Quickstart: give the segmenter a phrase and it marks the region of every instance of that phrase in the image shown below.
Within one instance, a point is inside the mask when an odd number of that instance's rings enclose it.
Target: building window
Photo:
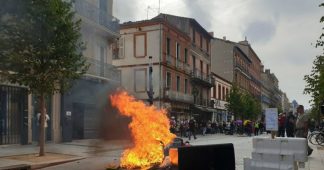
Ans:
[[[213,90],[213,98],[216,98],[216,89],[217,91],[216,85],[214,85]]]
[[[177,41],[176,44],[176,61],[180,60],[180,45]]]
[[[200,60],[200,67],[201,71],[200,69],[200,75],[203,76],[203,62],[204,61]]]
[[[196,67],[196,58],[193,54],[192,59],[193,64],[192,62],[193,66],[193,70],[195,73],[196,69],[195,71]]]
[[[184,61],[187,65],[188,63],[188,50],[189,49],[185,48],[184,53]]]
[[[195,30],[195,29],[192,30],[193,36],[192,34],[193,42],[194,44],[196,41],[195,36],[196,38],[195,33],[196,35]]]
[[[147,72],[146,68],[141,68],[143,69],[135,69],[134,74],[134,86],[135,92],[146,92],[147,88]]]
[[[169,55],[170,55],[170,38],[167,38],[166,41],[166,54]]]
[[[119,47],[118,52],[118,58],[124,58],[125,54],[124,43],[125,40],[124,37],[121,37],[118,41],[118,49]]]
[[[172,73],[168,72],[166,74],[166,87],[170,89],[171,89],[171,83],[172,79],[171,74]]]
[[[225,89],[226,88],[222,87],[222,92],[223,96],[222,94],[222,100],[225,101]]]
[[[206,73],[208,77],[209,75],[209,65],[207,63],[206,68]]]
[[[185,82],[184,89],[184,93],[187,94],[188,92],[188,79],[185,79],[184,84]]]
[[[96,47],[95,45],[96,50],[95,51],[95,58],[96,62],[92,64],[90,68],[92,72],[93,70],[97,76],[104,76],[105,74],[105,67],[104,63],[107,63],[107,50],[105,45],[100,43],[98,43]]]
[[[226,101],[227,101],[229,93],[229,89],[227,87],[226,89]]]
[[[208,54],[209,52],[209,46],[208,39],[206,39],[206,48]]]
[[[218,85],[218,99],[221,100],[221,85]]]
[[[145,57],[146,55],[147,44],[146,39],[146,35],[145,33],[143,34],[135,34],[134,37],[134,56],[137,57]]]
[[[200,47],[202,50],[203,46],[203,38],[201,34],[200,36]]]
[[[176,78],[176,82],[177,86],[176,89],[179,93],[180,89],[180,84],[181,86],[180,81],[180,76],[177,76]]]

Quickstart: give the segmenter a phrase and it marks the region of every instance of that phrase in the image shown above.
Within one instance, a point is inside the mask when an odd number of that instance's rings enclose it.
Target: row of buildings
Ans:
[[[285,93],[280,91],[277,77],[268,69],[264,69],[262,62],[247,40],[236,42],[230,41],[225,38],[216,38],[194,19],[165,14],[161,14],[149,20],[121,23],[112,15],[113,0],[75,0],[73,6],[76,13],[76,17],[82,19],[82,38],[87,47],[84,54],[90,67],[87,73],[79,80],[75,81],[72,88],[64,94],[56,94],[47,98],[47,108],[50,118],[46,139],[55,142],[70,141],[74,139],[96,138],[99,134],[98,128],[101,120],[105,121],[105,133],[111,138],[119,138],[126,130],[116,125],[125,123],[124,119],[118,117],[113,109],[107,106],[108,94],[121,86],[131,94],[144,101],[148,101],[149,73],[148,65],[152,64],[153,70],[152,82],[154,91],[153,104],[158,107],[167,109],[172,116],[179,120],[183,120],[193,116],[198,120],[224,121],[232,119],[232,115],[226,111],[226,97],[234,84],[248,92],[261,102],[263,109],[270,107],[280,107],[285,111],[289,111],[289,101]],[[12,144],[16,143],[27,144],[38,140],[38,132],[37,115],[39,111],[38,102],[35,96],[27,93],[27,88],[0,82],[0,144]]]

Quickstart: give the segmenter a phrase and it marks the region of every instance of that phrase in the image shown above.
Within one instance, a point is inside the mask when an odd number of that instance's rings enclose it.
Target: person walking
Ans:
[[[305,138],[307,139],[309,124],[309,119],[308,115],[304,114],[304,109],[303,105],[299,105],[297,108],[297,113],[298,115],[296,123],[296,137]],[[312,154],[313,150],[308,144],[308,140],[305,141],[307,141],[308,155],[308,156]]]
[[[294,137],[295,125],[296,118],[295,117],[292,112],[289,112],[286,118],[286,122],[285,124],[287,137]]]
[[[286,113],[281,113],[280,115],[279,113],[278,122],[279,127],[278,132],[278,136],[281,137],[285,137],[285,129],[286,117]]]
[[[189,130],[188,139],[191,140],[191,135],[193,135],[194,139],[197,139],[195,132],[196,123],[193,117],[189,122]]]
[[[254,133],[255,136],[258,136],[259,130],[259,123],[260,122],[256,121],[254,127],[255,128]]]

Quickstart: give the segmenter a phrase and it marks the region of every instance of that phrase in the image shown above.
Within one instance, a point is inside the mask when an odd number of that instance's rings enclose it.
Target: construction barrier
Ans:
[[[274,139],[262,137],[254,137],[252,143],[253,147],[252,158],[244,158],[244,170],[297,170],[299,166],[299,168],[304,168],[305,164],[307,161],[307,140],[304,138],[283,138],[279,137]],[[297,167],[297,161],[300,164]]]

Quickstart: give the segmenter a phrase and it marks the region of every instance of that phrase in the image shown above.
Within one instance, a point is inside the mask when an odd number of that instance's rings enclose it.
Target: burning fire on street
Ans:
[[[124,91],[120,91],[110,96],[112,106],[117,108],[121,115],[127,116],[131,118],[131,122],[129,125],[131,132],[132,138],[134,145],[133,147],[128,149],[123,152],[120,162],[120,167],[128,169],[133,169],[137,168],[144,169],[148,169],[154,166],[161,164],[164,158],[163,148],[173,140],[176,136],[169,131],[170,127],[170,123],[165,110],[161,110],[153,106],[147,106],[144,102],[137,100]]]

